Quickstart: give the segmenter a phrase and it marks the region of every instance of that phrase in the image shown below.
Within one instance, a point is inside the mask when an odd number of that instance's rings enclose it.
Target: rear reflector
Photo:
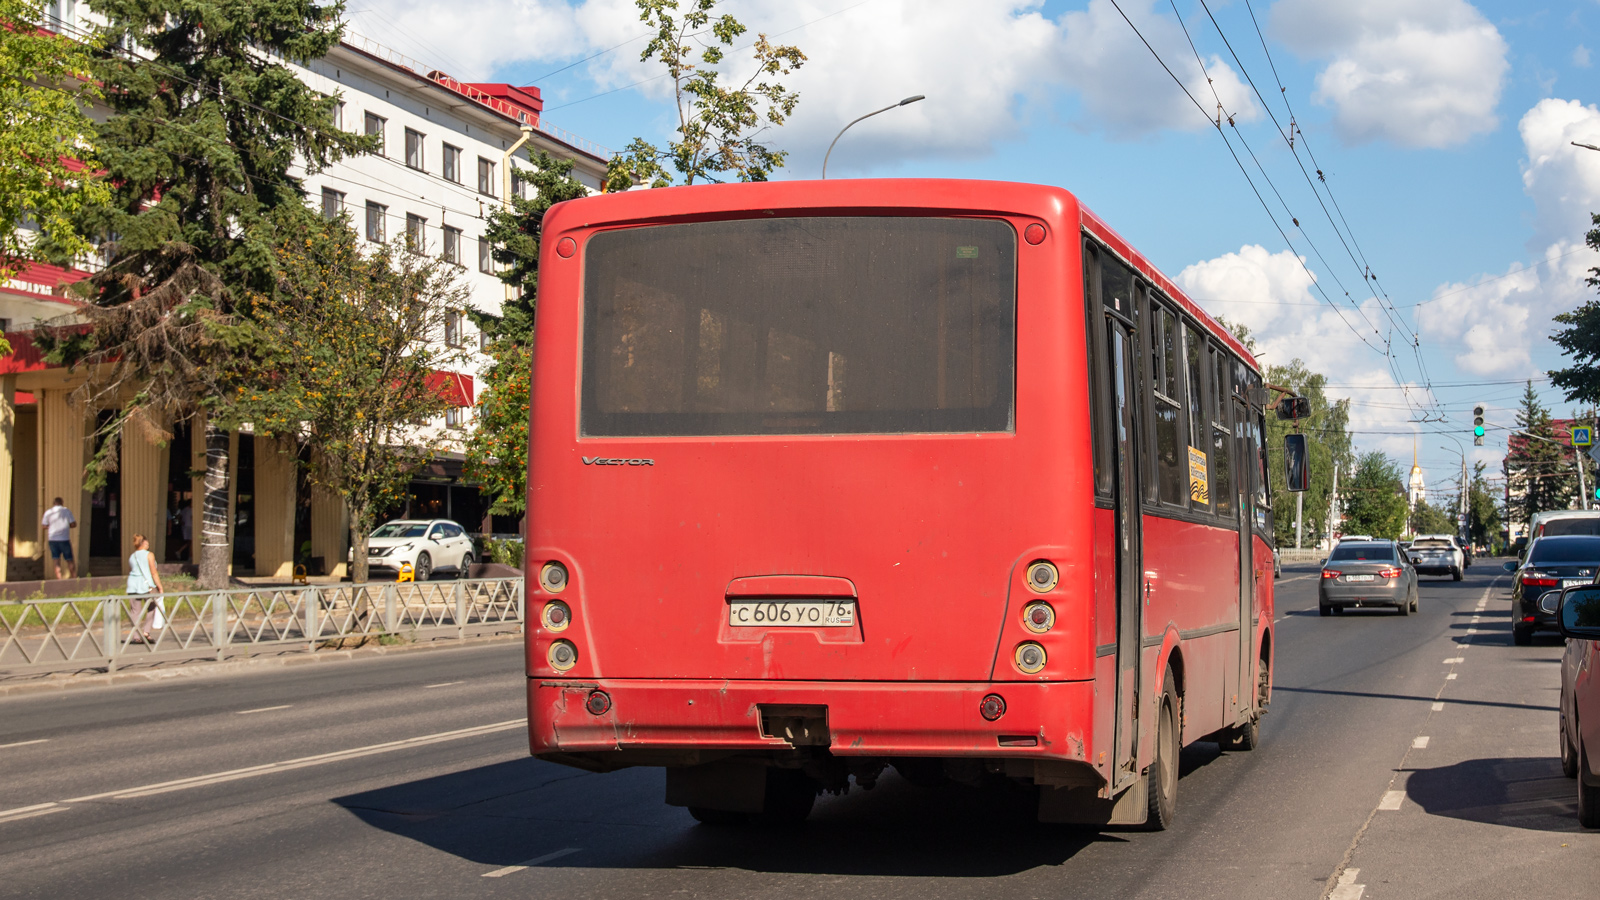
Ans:
[[[998,720],[1004,714],[1006,707],[1003,698],[996,694],[989,694],[983,698],[980,704],[980,713],[985,720],[992,721]]]
[[[1536,618],[1533,616],[1525,616],[1522,621],[1525,622],[1535,622]]]

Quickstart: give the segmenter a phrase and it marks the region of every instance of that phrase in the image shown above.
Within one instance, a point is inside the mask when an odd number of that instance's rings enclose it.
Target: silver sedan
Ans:
[[[1394,607],[1402,616],[1418,610],[1417,573],[1395,541],[1374,540],[1357,542],[1342,541],[1324,562],[1319,581],[1319,612],[1325,617],[1352,607]]]

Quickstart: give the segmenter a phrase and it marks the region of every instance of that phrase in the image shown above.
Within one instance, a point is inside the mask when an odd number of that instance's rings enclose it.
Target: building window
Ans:
[[[462,234],[461,229],[444,226],[443,231],[443,251],[442,256],[445,261],[459,266],[461,262],[460,249]]]
[[[488,332],[480,329],[478,333],[478,339],[477,343],[479,352],[488,352],[491,340]]]
[[[444,325],[444,341],[447,346],[454,348],[462,347],[464,343],[462,334],[464,316],[460,310],[446,310]]]
[[[405,162],[408,167],[419,170],[425,169],[424,150],[424,135],[407,127],[405,131],[405,151],[406,155]]]
[[[407,213],[406,218],[406,235],[408,249],[415,253],[425,253],[427,249],[426,226],[427,220],[423,217]]]
[[[478,263],[480,272],[491,274],[495,274],[494,262],[492,256],[492,246],[491,242],[484,238],[479,237],[478,242],[479,251],[478,258]]]
[[[336,102],[332,111],[332,115],[334,127],[341,131],[345,130],[345,103],[341,101]]]
[[[386,155],[385,129],[386,119],[367,111],[364,115],[364,133],[368,136],[375,136],[379,137],[377,155]]]
[[[462,179],[461,166],[461,148],[446,144],[443,146],[442,175],[444,179],[460,184]]]
[[[447,427],[457,428],[462,427],[465,423],[465,409],[457,407],[453,407],[446,410],[445,415],[445,423]]]
[[[322,190],[322,214],[329,220],[337,218],[343,210],[345,193],[325,186]]]
[[[387,207],[378,203],[369,201],[366,205],[366,236],[369,241],[381,243],[385,241],[385,220],[387,213]]]
[[[511,196],[521,198],[524,196],[525,184],[519,169],[513,168],[511,172]]]
[[[495,196],[494,184],[495,168],[494,162],[479,156],[477,169],[478,175],[478,192],[487,196]]]

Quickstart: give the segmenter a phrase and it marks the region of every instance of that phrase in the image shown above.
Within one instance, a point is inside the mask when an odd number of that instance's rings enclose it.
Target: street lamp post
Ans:
[[[829,157],[834,146],[837,142],[849,128],[863,120],[890,110],[925,99],[925,95],[920,94],[905,98],[897,103],[874,111],[857,118],[844,126],[831,143],[825,155],[822,171],[822,179],[826,179],[826,171]]]
[[[1591,150],[1600,151],[1600,146],[1592,144],[1573,141],[1572,145],[1582,148],[1591,149]]]

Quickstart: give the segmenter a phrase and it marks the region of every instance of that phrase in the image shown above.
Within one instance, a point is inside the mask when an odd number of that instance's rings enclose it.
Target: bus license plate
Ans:
[[[854,627],[855,601],[819,601],[797,600],[755,601],[736,600],[729,603],[729,625],[737,627]]]
[[[1359,574],[1357,575],[1349,575],[1345,577],[1345,580],[1349,582],[1369,582],[1374,581],[1375,576],[1368,574]]]

